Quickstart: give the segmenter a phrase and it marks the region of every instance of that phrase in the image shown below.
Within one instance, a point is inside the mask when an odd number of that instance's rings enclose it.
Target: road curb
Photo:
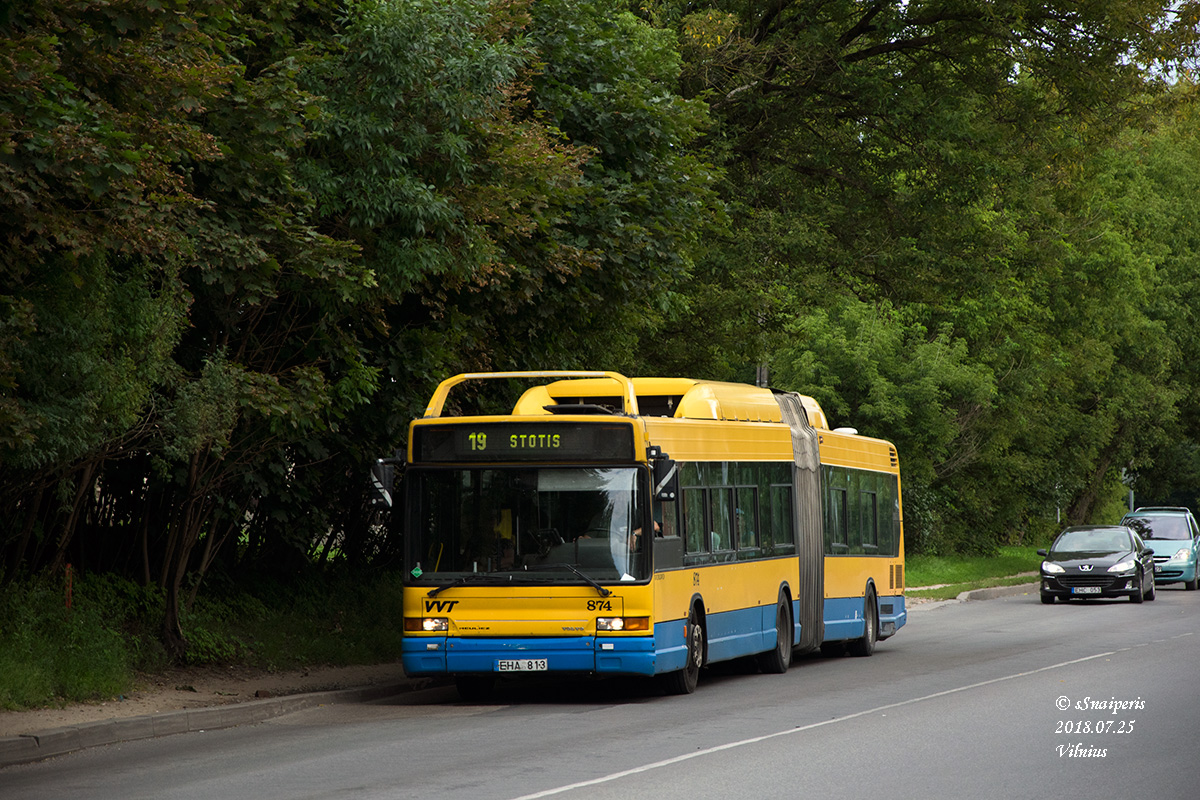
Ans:
[[[323,705],[370,702],[435,685],[430,680],[406,680],[381,685],[306,693],[225,705],[182,710],[54,728],[17,736],[0,738],[0,768],[42,760],[91,747],[189,732],[220,729],[261,722],[298,711]]]
[[[999,597],[1026,594],[1038,591],[1040,587],[1039,582],[1034,582],[1009,586],[991,587],[967,591],[959,594],[956,599],[964,601],[993,599]]]
[[[960,593],[952,599],[909,605],[907,609],[908,613],[933,610],[947,605],[960,603],[975,600],[986,600],[1000,597],[1027,594],[1037,592],[1040,585],[1037,581],[1018,585],[991,587],[965,591]]]

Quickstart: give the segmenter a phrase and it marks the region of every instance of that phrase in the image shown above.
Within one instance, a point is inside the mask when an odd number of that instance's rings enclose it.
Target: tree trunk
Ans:
[[[71,511],[60,535],[56,552],[50,566],[52,572],[56,572],[64,567],[66,553],[75,531],[82,507],[88,499],[96,471],[96,461],[91,461],[83,467],[72,504]]]
[[[200,501],[198,485],[202,455],[198,452],[193,454],[189,467],[187,480],[182,495],[184,499],[183,507],[175,517],[168,534],[168,547],[163,566],[163,587],[166,591],[165,606],[161,639],[165,649],[172,660],[179,663],[185,660],[188,644],[182,630],[180,614],[180,598],[183,582],[202,517],[197,511],[197,505]]]

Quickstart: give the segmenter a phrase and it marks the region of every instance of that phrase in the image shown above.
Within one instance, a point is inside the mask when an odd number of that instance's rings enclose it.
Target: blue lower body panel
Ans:
[[[825,628],[824,641],[836,641],[862,638],[865,631],[865,598],[861,597],[851,598],[829,598],[824,601],[824,622]],[[877,597],[877,606],[879,625],[879,638],[886,638],[892,635],[906,623],[907,614],[904,595]]]
[[[654,640],[650,637],[603,637],[584,636],[544,638],[469,638],[457,637],[435,638],[421,637],[405,638],[402,643],[402,662],[406,675],[425,676],[465,673],[497,673],[499,660],[516,659],[546,659],[548,673],[581,673],[651,675],[655,673]]]
[[[853,597],[851,598],[827,598],[824,602],[824,641],[835,641],[861,638],[864,632],[864,597]]]
[[[713,663],[756,654],[772,650],[776,643],[776,605],[765,606],[708,615],[705,620],[707,641],[707,663]],[[687,655],[685,620],[681,619],[655,624],[655,641],[657,645],[657,672],[664,673],[679,670],[685,666]],[[799,613],[799,604],[795,601],[792,605],[792,645],[799,641],[800,625],[795,622]]]

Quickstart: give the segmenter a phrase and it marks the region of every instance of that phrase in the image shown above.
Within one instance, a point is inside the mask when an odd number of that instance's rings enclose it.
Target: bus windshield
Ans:
[[[641,537],[633,536],[644,517],[644,492],[639,489],[639,471],[635,468],[490,467],[445,469],[411,468],[405,478],[408,487],[407,572],[410,579],[435,582],[467,578],[487,586],[493,576],[498,584],[516,579],[576,583],[644,580],[649,574]]]

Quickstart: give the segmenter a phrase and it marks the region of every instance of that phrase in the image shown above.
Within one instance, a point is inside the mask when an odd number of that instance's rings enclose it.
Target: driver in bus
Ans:
[[[653,534],[655,538],[661,538],[663,534],[660,522],[662,514],[661,507],[656,501],[653,510]],[[629,548],[631,552],[636,552],[640,549],[641,543],[642,528],[640,527],[633,529],[629,542]]]

